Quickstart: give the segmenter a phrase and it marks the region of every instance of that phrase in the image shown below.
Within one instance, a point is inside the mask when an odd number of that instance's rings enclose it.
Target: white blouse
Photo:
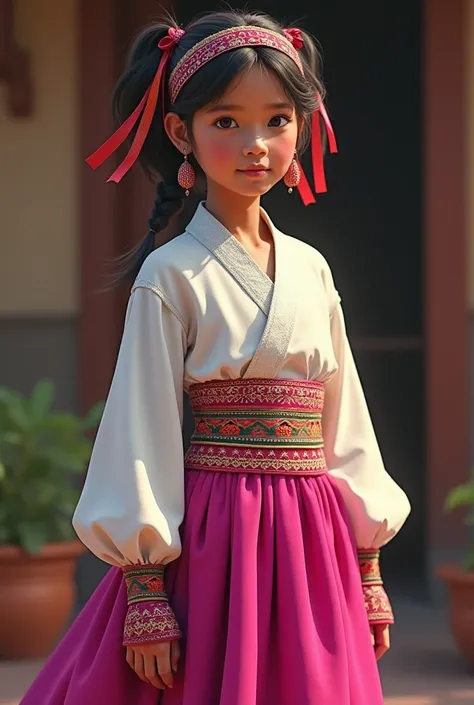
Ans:
[[[146,260],[132,289],[115,373],[94,447],[85,485],[72,522],[81,541],[101,559],[116,566],[145,562],[169,563],[180,555],[179,528],[184,516],[183,394],[193,383],[216,379],[235,379],[241,377],[285,378],[324,381],[326,388],[323,429],[328,468],[344,497],[359,547],[379,547],[387,543],[403,525],[411,509],[407,497],[385,470],[346,333],[340,302],[327,261],[312,247],[278,231],[262,209],[262,214],[271,229],[275,247],[275,284],[260,268],[243,247],[201,204],[184,233],[153,252]]]

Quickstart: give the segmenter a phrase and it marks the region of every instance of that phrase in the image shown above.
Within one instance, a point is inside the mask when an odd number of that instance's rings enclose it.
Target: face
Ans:
[[[207,106],[196,113],[193,120],[194,155],[207,177],[208,192],[226,190],[242,196],[256,197],[265,193],[284,176],[294,156],[298,134],[298,122],[294,107],[289,100],[277,78],[259,66],[255,66],[237,79],[215,105]]]

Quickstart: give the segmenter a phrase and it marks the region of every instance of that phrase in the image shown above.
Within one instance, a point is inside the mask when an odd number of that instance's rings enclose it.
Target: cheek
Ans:
[[[296,139],[292,134],[287,136],[282,136],[273,146],[272,153],[272,157],[280,163],[287,166],[290,164],[295,154],[296,144]]]
[[[200,161],[206,172],[206,166],[211,169],[218,165],[222,165],[229,162],[235,162],[235,147],[227,135],[222,135],[216,131],[202,130],[196,137],[196,142],[197,152],[200,158]]]
[[[235,160],[235,151],[230,144],[228,140],[224,141],[215,139],[209,140],[204,152],[206,160],[214,162],[226,162],[230,160]]]

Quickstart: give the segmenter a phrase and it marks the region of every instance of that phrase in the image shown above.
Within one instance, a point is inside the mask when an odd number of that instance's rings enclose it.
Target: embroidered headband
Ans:
[[[225,29],[209,36],[192,47],[185,53],[171,73],[168,84],[170,100],[174,103],[186,82],[203,66],[217,56],[234,49],[244,47],[267,46],[285,54],[293,60],[304,77],[304,69],[297,50],[303,47],[303,38],[300,30],[296,28],[285,29],[283,34],[253,26],[244,26]],[[167,64],[175,47],[186,32],[176,27],[171,27],[166,36],[159,41],[158,46],[163,52],[154,79],[141,100],[133,112],[107,141],[85,160],[92,169],[98,168],[127,138],[140,119],[132,144],[125,158],[107,181],[119,182],[137,160],[149,131],[156,108],[161,87],[163,116],[165,101],[165,82],[163,78]],[[312,139],[311,148],[315,193],[327,192],[324,169],[320,119],[320,115],[327,130],[330,153],[337,153],[337,147],[335,135],[326,110],[319,94],[319,104],[312,116]],[[301,178],[298,189],[305,206],[316,201],[300,164]]]

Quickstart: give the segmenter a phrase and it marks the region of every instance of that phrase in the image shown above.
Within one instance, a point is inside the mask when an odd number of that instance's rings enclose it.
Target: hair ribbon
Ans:
[[[152,122],[156,107],[163,75],[165,68],[174,48],[185,33],[182,29],[175,27],[170,27],[167,34],[158,42],[158,46],[163,52],[154,78],[139,104],[131,114],[105,143],[86,159],[87,164],[93,169],[98,168],[127,138],[141,116],[139,124],[131,146],[125,158],[109,178],[107,182],[119,183],[123,177],[137,160],[149,131]]]
[[[327,185],[325,175],[323,157],[323,149],[321,137],[321,127],[320,118],[322,118],[327,133],[330,153],[337,153],[338,150],[334,131],[324,104],[319,93],[317,97],[319,102],[318,108],[313,112],[311,122],[311,152],[313,172],[314,187],[315,193],[322,193],[327,192]],[[298,190],[305,206],[315,202],[315,198],[300,163],[299,164],[301,177]],[[300,29],[294,27],[283,30],[285,35],[292,44],[296,50],[303,49],[304,43],[303,35]]]

